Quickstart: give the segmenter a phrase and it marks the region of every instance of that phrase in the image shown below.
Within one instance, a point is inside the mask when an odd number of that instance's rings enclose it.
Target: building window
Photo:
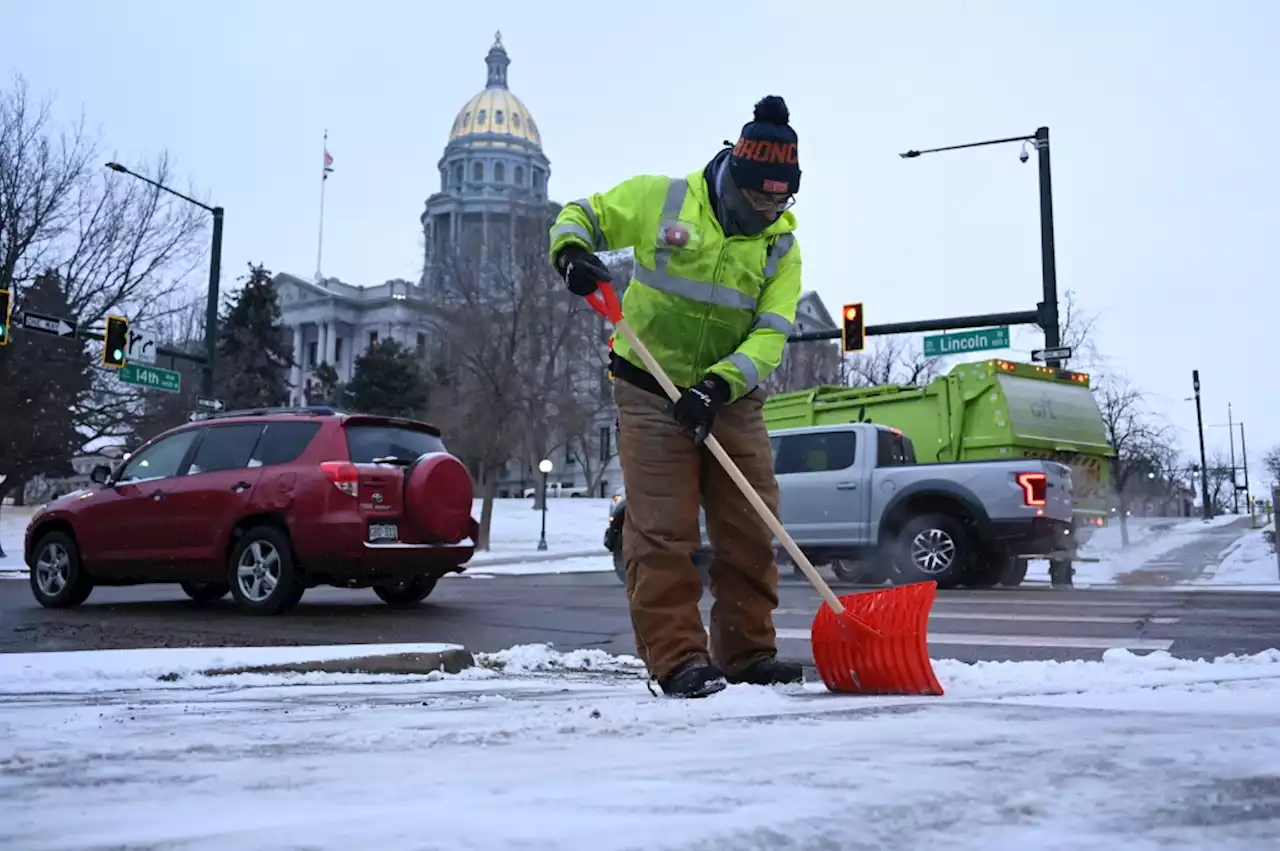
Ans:
[[[494,118],[495,124],[500,125],[504,124],[504,112],[501,110],[496,110]]]
[[[484,124],[486,120],[487,112],[485,109],[480,109],[477,115],[477,124]]]
[[[484,177],[484,166],[482,162],[476,162],[473,167],[473,179],[476,181],[483,181]]]
[[[514,128],[519,129],[521,125],[521,118],[519,113],[512,113],[512,124]]]
[[[343,338],[338,337],[335,341],[335,350],[334,358],[335,362],[332,366],[336,367],[342,362],[343,354]]]
[[[566,467],[572,466],[574,462],[574,458],[573,449],[571,443],[566,442],[565,448],[564,463]]]
[[[378,342],[378,331],[371,331],[368,335],[368,344],[370,348],[376,346]]]
[[[307,358],[307,366],[313,368],[316,366],[318,358],[318,344],[315,340],[308,343]]]
[[[455,175],[454,182],[455,188],[461,187],[464,177],[464,166],[460,163],[455,166]]]
[[[494,178],[496,182],[505,182],[505,163],[499,162],[494,165]]]
[[[417,351],[420,356],[425,355],[426,343],[426,333],[417,333]]]
[[[514,181],[516,185],[524,185],[524,171],[523,166],[517,165],[514,171]]]
[[[464,115],[462,125],[463,123],[463,127],[467,127],[470,123],[471,115],[470,111],[467,111]]]

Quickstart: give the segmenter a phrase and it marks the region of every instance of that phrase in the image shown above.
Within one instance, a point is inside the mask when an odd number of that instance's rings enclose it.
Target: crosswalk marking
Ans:
[[[1121,648],[1132,650],[1167,650],[1174,644],[1173,640],[1114,637],[1015,635],[953,633],[929,633],[928,642],[930,646],[1001,646],[1008,647],[1102,649]],[[811,641],[810,629],[776,628],[777,640],[790,640]]]

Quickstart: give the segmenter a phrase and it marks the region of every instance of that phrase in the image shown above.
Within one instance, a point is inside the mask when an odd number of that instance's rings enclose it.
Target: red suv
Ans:
[[[177,427],[144,444],[117,468],[95,467],[90,479],[101,487],[69,494],[44,506],[31,517],[23,547],[34,597],[45,607],[73,607],[85,601],[94,587],[175,581],[195,601],[217,600],[230,592],[239,608],[255,614],[275,614],[295,607],[306,589],[324,584],[345,587],[370,587],[387,604],[406,605],[424,600],[445,573],[460,572],[473,554],[478,527],[472,516],[473,482],[465,466],[446,450],[437,427],[412,420],[336,412],[322,407],[227,412]]]

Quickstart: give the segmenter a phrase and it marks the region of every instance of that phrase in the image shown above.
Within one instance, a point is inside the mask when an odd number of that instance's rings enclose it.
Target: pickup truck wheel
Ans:
[[[933,580],[941,588],[953,588],[960,584],[973,568],[973,548],[965,529],[958,520],[946,514],[929,514],[913,518],[906,522],[896,537],[896,567],[904,583],[912,583]]]
[[[614,570],[616,575],[625,587],[627,579],[626,564],[621,545],[619,544],[612,552]]]
[[[866,562],[848,559],[833,559],[830,565],[833,573],[839,580],[856,583],[869,581],[871,571],[870,571]]]
[[[1028,559],[1014,558],[1004,565],[1000,579],[1000,585],[1007,587],[1017,587],[1024,581],[1028,567]]]
[[[436,587],[439,577],[430,575],[417,575],[403,582],[392,585],[374,586],[373,591],[383,602],[393,606],[408,606],[416,604],[427,598]]]

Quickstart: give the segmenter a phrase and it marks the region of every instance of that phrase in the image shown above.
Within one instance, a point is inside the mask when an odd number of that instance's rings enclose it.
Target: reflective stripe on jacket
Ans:
[[[727,380],[732,402],[761,383],[779,364],[794,323],[801,285],[801,256],[794,234],[795,216],[789,210],[759,235],[726,237],[711,208],[706,181],[701,170],[679,180],[650,174],[633,177],[606,191],[564,205],[551,229],[550,258],[571,241],[593,252],[634,247],[635,269],[622,301],[627,321],[676,385],[690,387],[710,371]],[[616,355],[643,369],[644,365],[624,337],[613,341]]]

